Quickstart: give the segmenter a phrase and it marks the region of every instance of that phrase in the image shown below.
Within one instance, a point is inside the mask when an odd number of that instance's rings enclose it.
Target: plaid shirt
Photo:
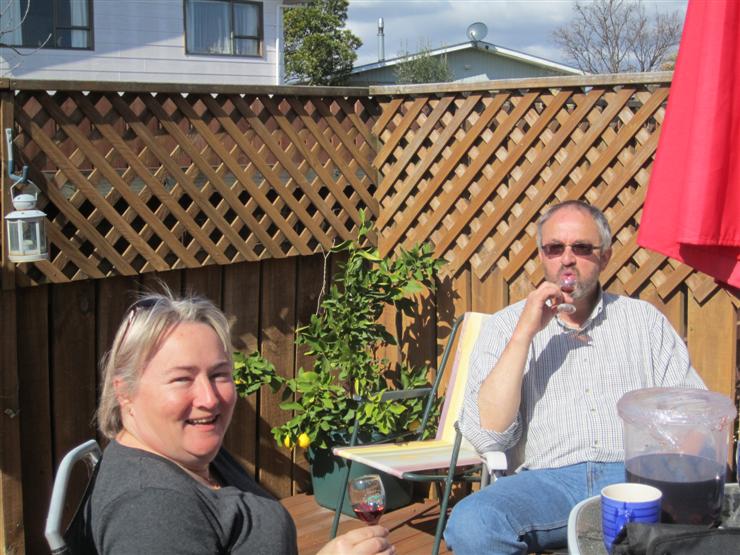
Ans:
[[[615,462],[624,460],[622,422],[617,412],[616,404],[623,394],[634,389],[660,386],[706,388],[691,364],[686,346],[665,317],[650,303],[603,292],[590,317],[579,330],[567,328],[556,317],[536,335],[530,347],[523,380],[521,405],[516,419],[506,431],[499,433],[481,428],[477,398],[481,384],[495,365],[510,338],[522,312],[524,300],[486,318],[471,358],[471,366],[460,423],[463,435],[481,452],[496,450],[509,450],[510,465],[533,469],[559,467],[588,461]]]

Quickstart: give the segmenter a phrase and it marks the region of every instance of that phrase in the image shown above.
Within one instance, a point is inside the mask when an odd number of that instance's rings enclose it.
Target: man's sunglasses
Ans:
[[[587,243],[576,242],[572,244],[556,243],[551,243],[543,245],[542,248],[543,253],[549,258],[561,256],[564,254],[566,247],[570,247],[572,252],[575,256],[584,257],[591,256],[594,250],[598,250],[602,247],[599,245],[594,245]]]

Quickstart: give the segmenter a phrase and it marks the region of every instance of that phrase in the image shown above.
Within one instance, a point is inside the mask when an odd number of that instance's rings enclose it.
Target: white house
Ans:
[[[1,42],[12,47],[0,48],[0,77],[31,79],[131,82],[153,82],[268,85],[281,84],[282,16],[284,7],[298,2],[294,0],[1,0],[0,22]]]
[[[473,40],[459,44],[430,50],[427,53],[432,56],[445,56],[455,82],[475,82],[492,80],[538,77],[561,75],[581,75],[585,73],[577,68],[479,40]],[[355,67],[347,84],[357,86],[396,84],[396,66],[419,54],[410,54],[404,56]]]

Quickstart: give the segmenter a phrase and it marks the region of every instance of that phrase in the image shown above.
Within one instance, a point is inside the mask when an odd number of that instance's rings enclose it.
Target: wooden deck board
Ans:
[[[439,510],[438,502],[427,500],[391,512],[382,516],[381,523],[389,529],[391,542],[396,546],[398,555],[428,555],[432,549]],[[300,494],[280,500],[295,520],[298,533],[298,546],[300,555],[313,555],[328,542],[334,512],[324,508],[315,503],[313,496],[306,494]],[[343,515],[340,520],[339,534],[364,526],[364,522]],[[440,554],[450,554],[443,541],[440,550]]]

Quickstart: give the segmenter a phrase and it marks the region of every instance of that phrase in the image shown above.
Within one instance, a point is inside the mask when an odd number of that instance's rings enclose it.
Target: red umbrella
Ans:
[[[638,237],[638,244],[679,260],[725,283],[740,288],[740,2],[736,0],[690,0],[664,123],[644,206]]]

